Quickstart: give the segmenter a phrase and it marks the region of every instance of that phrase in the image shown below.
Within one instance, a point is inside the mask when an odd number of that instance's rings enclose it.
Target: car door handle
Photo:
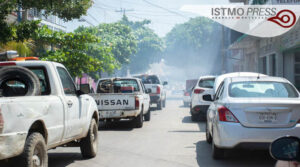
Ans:
[[[68,107],[72,107],[73,103],[72,101],[68,101],[68,103],[67,101]]]

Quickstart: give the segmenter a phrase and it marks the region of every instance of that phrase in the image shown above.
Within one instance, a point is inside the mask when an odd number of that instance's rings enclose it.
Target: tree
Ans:
[[[100,46],[111,47],[111,51],[114,56],[115,59],[117,60],[116,65],[120,67],[121,65],[128,64],[130,60],[130,56],[136,53],[137,42],[135,37],[132,32],[131,28],[125,25],[118,23],[111,23],[107,24],[102,24],[98,25],[100,26],[84,28],[86,27],[80,27],[74,32],[87,32],[92,34],[100,38],[101,38],[101,42],[97,44]]]
[[[218,61],[218,57],[221,52],[220,51],[221,47],[220,46],[221,26],[218,24],[206,18],[202,17],[198,17],[191,19],[185,23],[176,25],[165,37],[166,44],[165,57],[165,62],[169,65],[177,67],[183,71],[188,75],[190,75],[186,77],[191,77],[208,74],[209,72],[216,73],[220,71],[220,66],[213,63]]]
[[[129,26],[133,29],[133,32],[138,42],[137,53],[131,56],[130,59],[130,64],[129,66],[132,73],[137,73],[144,72],[148,69],[150,64],[160,61],[162,57],[164,46],[163,40],[156,34],[155,34],[153,30],[146,26],[152,22],[150,20],[146,20],[133,22],[134,21],[129,21],[125,14],[120,22],[120,23]]]
[[[177,25],[166,35],[165,39],[167,48],[166,49],[166,58],[169,63],[173,65],[180,65],[183,63],[192,62],[197,63],[199,57],[201,60],[199,53],[203,51],[206,47],[210,45],[212,41],[213,33],[216,33],[218,28],[215,23],[203,17],[197,17],[199,18],[194,18],[185,23]]]
[[[43,11],[43,15],[46,16],[52,15],[56,15],[63,20],[68,21],[86,14],[87,10],[92,4],[92,0],[34,0],[0,0],[0,42],[5,43],[14,40],[19,41],[23,41],[30,38],[38,27],[38,21],[24,21],[24,23],[15,24],[11,24],[7,23],[6,18],[8,15],[21,8],[26,11],[27,10],[33,8],[37,9],[39,11]]]
[[[52,46],[52,48],[41,55],[42,59],[52,61],[58,62],[63,64],[67,67],[70,72],[72,76],[80,76],[84,73],[89,73],[99,71],[112,71],[116,66],[114,65],[116,60],[114,58],[111,52],[111,48],[97,45],[100,41],[99,38],[87,32],[66,33],[62,32],[54,32],[46,27],[40,28],[34,37],[34,39],[44,44],[48,44],[48,46]]]

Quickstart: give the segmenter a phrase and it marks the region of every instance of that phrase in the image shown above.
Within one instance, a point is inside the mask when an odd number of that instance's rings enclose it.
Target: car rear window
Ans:
[[[215,78],[212,78],[208,79],[201,79],[199,82],[198,86],[204,88],[213,88],[215,80]]]
[[[13,80],[6,80],[6,81],[2,83],[1,88],[4,87],[8,90],[12,90],[14,91],[10,91],[10,96],[23,96],[27,93],[28,89],[29,88],[25,85],[28,83],[20,82],[22,81],[15,79],[11,79]],[[46,71],[47,70],[43,67],[26,67],[34,73],[35,73],[38,78],[40,82],[41,95],[48,95],[51,93],[49,81]]]
[[[232,97],[242,97],[240,98],[247,97],[257,97],[276,98],[295,98],[300,96],[298,94],[294,87],[288,83],[279,82],[261,81],[247,81],[245,82],[235,82],[230,84],[229,89],[229,95]]]
[[[137,80],[131,79],[121,79],[113,80],[107,79],[109,80],[101,80],[98,85],[97,88],[97,93],[131,93],[140,91]]]
[[[160,84],[160,82],[157,76],[155,75],[140,75],[142,76],[137,76],[135,77],[141,79],[144,84]]]

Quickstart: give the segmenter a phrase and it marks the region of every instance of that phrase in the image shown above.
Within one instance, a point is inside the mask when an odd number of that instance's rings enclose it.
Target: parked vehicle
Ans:
[[[155,104],[157,105],[157,109],[161,110],[162,108],[166,106],[166,91],[164,87],[164,86],[168,84],[166,81],[162,83],[157,75],[148,75],[144,74],[146,75],[139,75],[134,77],[139,78],[140,78],[144,84],[146,88],[147,89],[151,89],[150,98],[150,102],[151,104]]]
[[[278,160],[275,166],[278,167],[296,167],[300,165],[300,138],[292,136],[286,136],[278,139],[277,139],[271,143],[270,152],[271,156],[275,159]]]
[[[0,101],[0,160],[11,158],[22,154],[22,166],[48,166],[48,159],[47,150],[61,146],[78,146],[81,150],[82,156],[86,158],[91,158],[96,156],[98,147],[98,115],[97,106],[92,97],[88,95],[84,95],[81,91],[76,89],[72,79],[65,67],[61,64],[53,62],[41,61],[8,61],[4,62],[0,62],[0,90],[1,94]]]
[[[204,76],[200,77],[192,92],[191,93],[191,103],[190,110],[192,122],[193,121],[205,120],[206,118],[206,113],[208,108],[211,103],[212,102],[210,102],[203,100],[202,96],[205,94],[213,94],[213,88],[215,80],[215,76]]]
[[[300,137],[300,102],[299,93],[296,89],[290,82],[283,78],[264,76],[258,76],[254,77],[233,77],[225,78],[221,83],[208,110],[207,116],[206,137],[207,142],[212,144],[212,156],[216,159],[223,158],[225,149],[231,149],[241,147],[254,149],[259,148],[266,149],[272,141],[281,136],[290,135]],[[208,94],[203,96],[203,100],[212,101],[211,95]]]
[[[189,79],[191,80],[186,80],[186,87],[184,91],[183,102],[184,106],[189,107],[191,102],[191,95],[193,90],[196,85],[198,80],[196,79]]]
[[[141,128],[143,125],[143,118],[146,121],[150,121],[151,116],[150,107],[150,99],[149,94],[151,91],[151,89],[146,89],[144,85],[140,79],[136,78],[111,78],[107,79],[99,79],[97,86],[97,94],[90,94],[95,100],[97,104],[100,115],[100,120],[113,121],[118,121],[121,119],[128,119],[132,120],[134,124],[137,128]]]

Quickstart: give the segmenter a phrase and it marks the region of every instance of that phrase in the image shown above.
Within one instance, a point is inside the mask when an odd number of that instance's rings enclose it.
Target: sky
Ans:
[[[161,37],[163,37],[177,24],[183,23],[187,21],[191,18],[196,17],[194,14],[185,12],[178,10],[184,5],[193,5],[224,4],[228,4],[228,0],[94,0],[93,6],[88,10],[87,15],[82,17],[82,19],[78,20],[74,20],[70,22],[65,23],[68,32],[71,32],[79,26],[95,26],[101,23],[108,23],[115,22],[121,19],[123,13],[119,11],[122,9],[126,9],[126,14],[129,19],[133,21],[140,21],[146,19],[151,20],[151,24],[148,26],[152,29]]]

